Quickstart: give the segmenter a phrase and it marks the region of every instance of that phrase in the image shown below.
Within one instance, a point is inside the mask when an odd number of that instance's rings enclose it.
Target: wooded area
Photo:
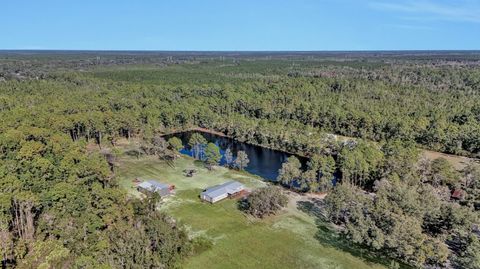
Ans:
[[[148,142],[154,149],[164,142],[154,140],[157,135],[193,127],[207,128],[222,132],[235,139],[310,157],[307,171],[301,171],[298,160],[290,159],[282,169],[280,181],[283,185],[301,192],[328,191],[327,206],[331,220],[344,228],[343,234],[354,242],[382,252],[406,264],[417,267],[432,266],[466,268],[480,268],[479,216],[480,198],[480,167],[473,162],[460,172],[443,160],[427,161],[420,156],[418,148],[474,157],[480,157],[480,55],[471,53],[420,54],[297,54],[219,55],[213,54],[67,55],[39,55],[31,56],[3,53],[0,57],[0,232],[3,266],[36,267],[43,263],[60,268],[112,267],[117,268],[173,267],[183,258],[194,253],[194,242],[190,242],[185,231],[168,217],[127,196],[117,185],[115,177],[103,155],[86,151],[86,144],[94,142],[100,147],[115,146],[119,138],[135,138]],[[211,163],[218,162],[218,149],[206,146],[205,158]],[[328,133],[359,138],[343,142]],[[451,196],[457,189],[467,194],[456,200]]]

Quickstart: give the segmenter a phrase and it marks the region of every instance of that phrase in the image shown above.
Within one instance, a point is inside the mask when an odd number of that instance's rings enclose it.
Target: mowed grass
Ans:
[[[202,164],[187,157],[182,157],[176,161],[174,167],[152,158],[143,158],[137,159],[125,156],[120,161],[118,172],[120,183],[123,187],[127,188],[132,195],[139,195],[133,186],[132,179],[136,178],[147,179],[155,179],[159,181],[176,185],[176,194],[167,198],[160,207],[188,228],[192,236],[202,235],[215,242],[212,248],[188,259],[181,267],[186,268],[359,268],[386,268],[379,264],[369,262],[362,258],[351,254],[336,247],[330,242],[322,242],[321,238],[328,237],[321,234],[314,217],[297,209],[293,200],[288,207],[278,215],[261,220],[247,216],[237,209],[237,201],[228,199],[212,204],[201,202],[198,196],[201,191],[207,187],[233,179],[241,182],[251,189],[260,187],[266,184],[259,178],[250,174],[219,167],[212,171],[205,169]],[[194,168],[199,171],[193,178],[183,176],[183,169]]]
[[[224,167],[216,167],[211,171],[207,170],[202,162],[193,160],[192,158],[182,156],[175,161],[173,166],[167,164],[167,163],[151,157],[143,157],[138,159],[131,157],[125,157],[120,160],[118,170],[119,172],[120,184],[132,193],[136,193],[135,187],[133,181],[136,178],[143,180],[155,180],[164,183],[175,185],[176,191],[198,189],[204,189],[213,185],[220,184],[230,180],[236,180],[243,183],[247,188],[254,188],[266,185],[260,178],[247,173],[231,170]],[[197,171],[193,177],[186,177],[182,171],[186,169],[196,169]]]

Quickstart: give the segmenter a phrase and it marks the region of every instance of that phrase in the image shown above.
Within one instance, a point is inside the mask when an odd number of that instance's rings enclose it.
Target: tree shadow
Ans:
[[[129,149],[131,150],[127,150],[123,153],[126,155],[130,157],[134,157],[138,159],[140,157],[144,155],[144,153],[139,150],[135,149]]]
[[[297,209],[315,218],[315,223],[317,227],[317,231],[314,238],[320,242],[318,243],[349,253],[354,256],[360,258],[368,263],[381,264],[389,268],[392,268],[392,262],[399,266],[394,268],[399,268],[410,269],[411,267],[394,260],[386,255],[386,253],[379,251],[374,251],[365,246],[359,245],[354,243],[341,233],[340,227],[336,227],[328,219],[325,209],[325,201],[318,199],[313,199],[310,201],[301,201],[297,202]]]
[[[201,161],[202,160],[195,159],[193,162],[193,166],[199,168],[205,168],[205,162]]]
[[[319,199],[314,198],[309,201],[298,201],[297,204],[297,209],[314,217],[320,219],[324,221],[327,221],[326,213],[324,209],[324,205],[325,205],[324,201]]]

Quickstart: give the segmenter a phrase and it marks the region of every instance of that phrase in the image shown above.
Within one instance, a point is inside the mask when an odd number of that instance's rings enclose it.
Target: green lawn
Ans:
[[[318,227],[318,221],[312,216],[297,209],[294,203],[278,215],[262,220],[253,219],[245,215],[237,209],[236,200],[225,200],[215,204],[202,203],[198,197],[200,191],[206,187],[234,179],[242,182],[249,188],[255,188],[265,185],[259,178],[247,173],[234,171],[219,167],[213,171],[209,171],[203,168],[202,164],[184,156],[175,162],[175,167],[170,166],[163,162],[150,158],[137,159],[130,157],[122,157],[118,171],[120,182],[132,195],[139,195],[133,187],[132,180],[137,177],[143,179],[154,179],[163,182],[176,185],[176,194],[166,199],[160,210],[166,211],[189,228],[192,236],[201,234],[209,238],[214,242],[214,246],[209,250],[188,259],[183,267],[188,268],[359,268],[385,268],[381,265],[368,262],[359,255],[355,256],[335,245],[331,232],[327,229],[323,230]],[[195,166],[200,172],[192,178],[183,177],[183,169]]]

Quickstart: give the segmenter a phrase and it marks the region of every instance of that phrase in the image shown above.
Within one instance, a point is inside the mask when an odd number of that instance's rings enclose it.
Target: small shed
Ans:
[[[151,181],[145,181],[141,183],[137,186],[138,191],[143,192],[141,193],[152,192],[156,192],[162,196],[166,196],[171,194],[172,187],[170,185],[161,183],[153,180],[149,180]]]
[[[224,199],[228,197],[233,196],[245,190],[245,189],[244,185],[236,181],[230,181],[219,185],[213,186],[205,190],[200,194],[200,198],[211,203],[214,203]]]

